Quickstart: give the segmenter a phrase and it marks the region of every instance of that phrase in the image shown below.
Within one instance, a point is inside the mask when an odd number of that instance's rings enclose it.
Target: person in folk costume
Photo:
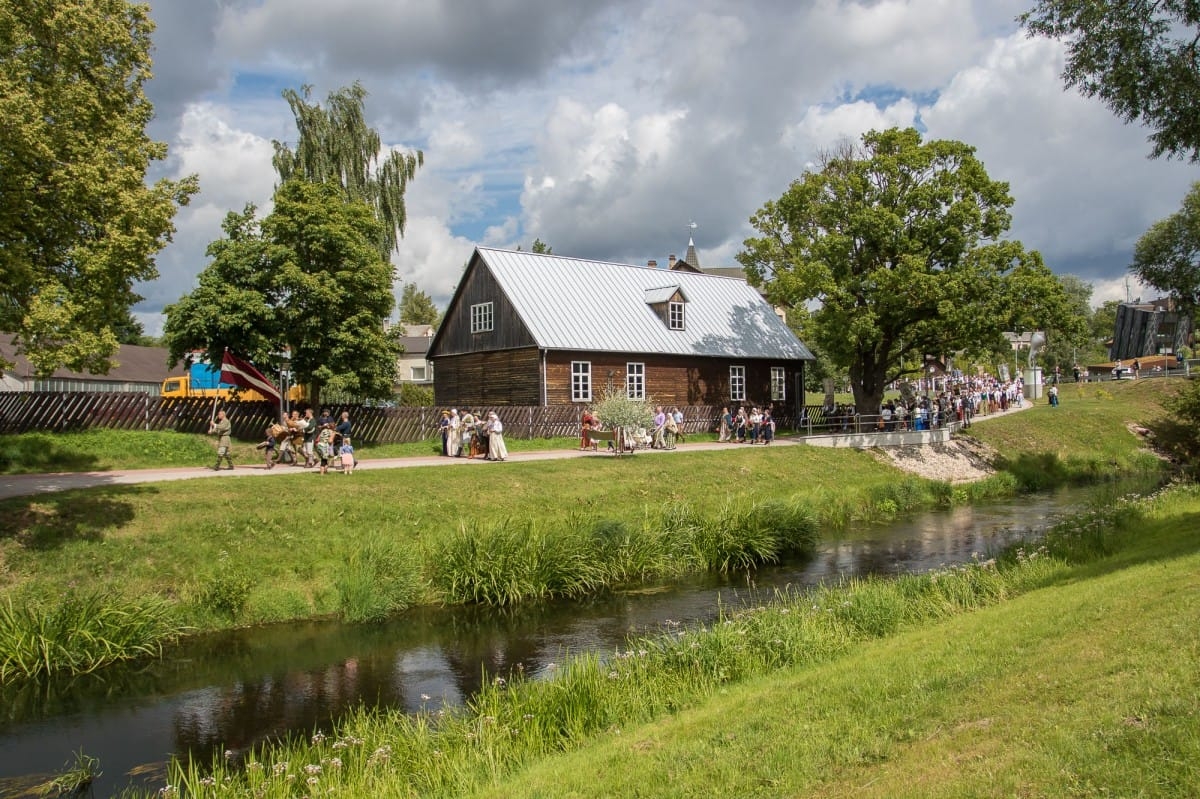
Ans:
[[[585,450],[591,448],[592,444],[589,435],[589,431],[598,427],[597,421],[590,409],[585,409],[581,421],[581,434],[580,449]]]
[[[449,418],[448,448],[447,455],[450,457],[458,457],[461,451],[462,434],[461,420],[457,410],[452,408]]]
[[[488,416],[488,452],[487,459],[493,461],[506,461],[507,453],[503,435],[503,425],[495,412],[490,412]]]
[[[463,413],[461,420],[461,429],[462,441],[459,456],[466,455],[469,459],[474,457],[475,453],[476,420],[471,412],[468,410]]]
[[[320,473],[325,475],[328,471],[329,463],[334,454],[334,428],[332,420],[320,426],[317,434],[316,449],[316,454],[319,461]]]
[[[438,425],[441,442],[442,455],[447,456],[450,454],[449,449],[450,422],[450,415],[449,411],[442,411]]]

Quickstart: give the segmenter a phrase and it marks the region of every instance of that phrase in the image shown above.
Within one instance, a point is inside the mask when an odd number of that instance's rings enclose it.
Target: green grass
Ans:
[[[170,781],[186,795],[203,795],[209,783],[229,797],[353,796],[610,797],[807,796],[949,797],[970,796],[1192,796],[1200,780],[1200,660],[1200,490],[1188,486],[1140,502],[1114,502],[1056,528],[1037,549],[1015,548],[1005,557],[897,580],[871,579],[760,601],[756,607],[728,612],[709,629],[635,640],[611,657],[565,660],[548,681],[496,680],[463,709],[443,714],[357,713],[330,735],[291,741],[251,756],[243,772],[219,760],[210,775],[196,766],[176,768]]]
[[[453,602],[510,603],[550,597],[576,597],[621,585],[696,570],[738,570],[807,550],[820,532],[860,519],[885,519],[910,510],[1011,492],[1028,484],[1028,475],[1005,473],[965,488],[902,475],[867,452],[800,447],[744,448],[624,458],[594,458],[364,471],[347,480],[299,470],[267,480],[239,478],[106,487],[0,501],[0,600],[52,609],[63,584],[84,585],[141,602],[165,600],[180,624],[206,629],[334,615],[357,620],[375,618],[417,604]],[[1002,448],[1015,463],[1026,457],[1049,457],[1055,470],[1026,470],[1044,480],[1100,479],[1121,471],[1160,467],[1125,425],[1155,414],[1160,395],[1131,384],[1068,402],[1058,409],[1044,406],[977,425],[974,432]]]
[[[1051,407],[1043,401],[1028,410],[984,421],[972,426],[970,433],[1004,454],[999,466],[1014,476],[1023,489],[1032,490],[1063,483],[1094,481],[1114,472],[1145,469],[1154,456],[1145,449],[1145,442],[1132,431],[1133,426],[1146,426],[1163,415],[1162,400],[1182,387],[1178,381],[1144,380],[1107,383],[1064,384],[1060,388],[1060,407]]]
[[[26,474],[143,469],[210,465],[215,458],[215,438],[201,435],[163,431],[94,429],[85,431],[64,433],[31,433],[0,435],[0,474]],[[440,455],[440,439],[431,438],[420,442],[360,446],[356,448],[360,458],[398,458]],[[511,438],[506,441],[511,451],[520,452],[573,448],[579,443],[577,438],[540,438],[528,440]],[[234,462],[240,464],[258,464],[263,462],[263,454],[255,449],[256,442],[235,441],[232,447]]]

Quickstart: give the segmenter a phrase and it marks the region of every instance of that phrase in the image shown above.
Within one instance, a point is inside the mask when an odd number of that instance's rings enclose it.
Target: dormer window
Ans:
[[[668,327],[672,330],[685,330],[685,304],[682,302],[668,302]]]
[[[661,287],[645,290],[645,301],[656,315],[669,330],[684,330],[686,323],[686,298],[680,286],[675,285]]]

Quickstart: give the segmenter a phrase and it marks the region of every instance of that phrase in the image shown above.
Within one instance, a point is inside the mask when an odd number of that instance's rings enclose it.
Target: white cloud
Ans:
[[[366,114],[386,142],[424,149],[427,162],[408,191],[409,226],[395,261],[401,281],[412,281],[444,303],[475,243],[527,247],[536,236],[563,254],[636,262],[683,253],[692,221],[704,265],[732,265],[756,208],[780,195],[821,149],[873,128],[919,123],[933,136],[959,139],[975,146],[993,178],[1010,182],[1015,201],[1013,233],[1057,270],[1121,286],[1132,244],[1149,224],[1175,210],[1197,170],[1177,162],[1148,162],[1144,130],[1122,125],[1099,103],[1062,90],[1060,46],[1024,36],[1013,23],[1027,0],[752,0],[732,5],[722,0],[479,0],[351,0],[333,5],[315,0],[230,0],[189,13],[157,14],[167,47],[156,52],[160,109],[174,115],[171,170],[200,173],[203,194],[178,216],[178,240],[158,259],[163,277],[142,291],[150,298],[138,311],[151,312],[190,288],[225,212],[252,201],[265,206],[274,183],[269,140],[295,138],[294,123],[278,88],[313,83],[315,99],[358,78],[369,91]],[[203,73],[186,71],[193,60]]]

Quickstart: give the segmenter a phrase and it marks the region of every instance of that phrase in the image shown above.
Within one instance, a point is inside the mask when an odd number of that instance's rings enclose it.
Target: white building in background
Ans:
[[[398,359],[397,368],[397,380],[399,384],[408,383],[433,386],[433,364],[425,358],[435,331],[433,325],[400,325],[402,332],[400,341],[405,350]]]

